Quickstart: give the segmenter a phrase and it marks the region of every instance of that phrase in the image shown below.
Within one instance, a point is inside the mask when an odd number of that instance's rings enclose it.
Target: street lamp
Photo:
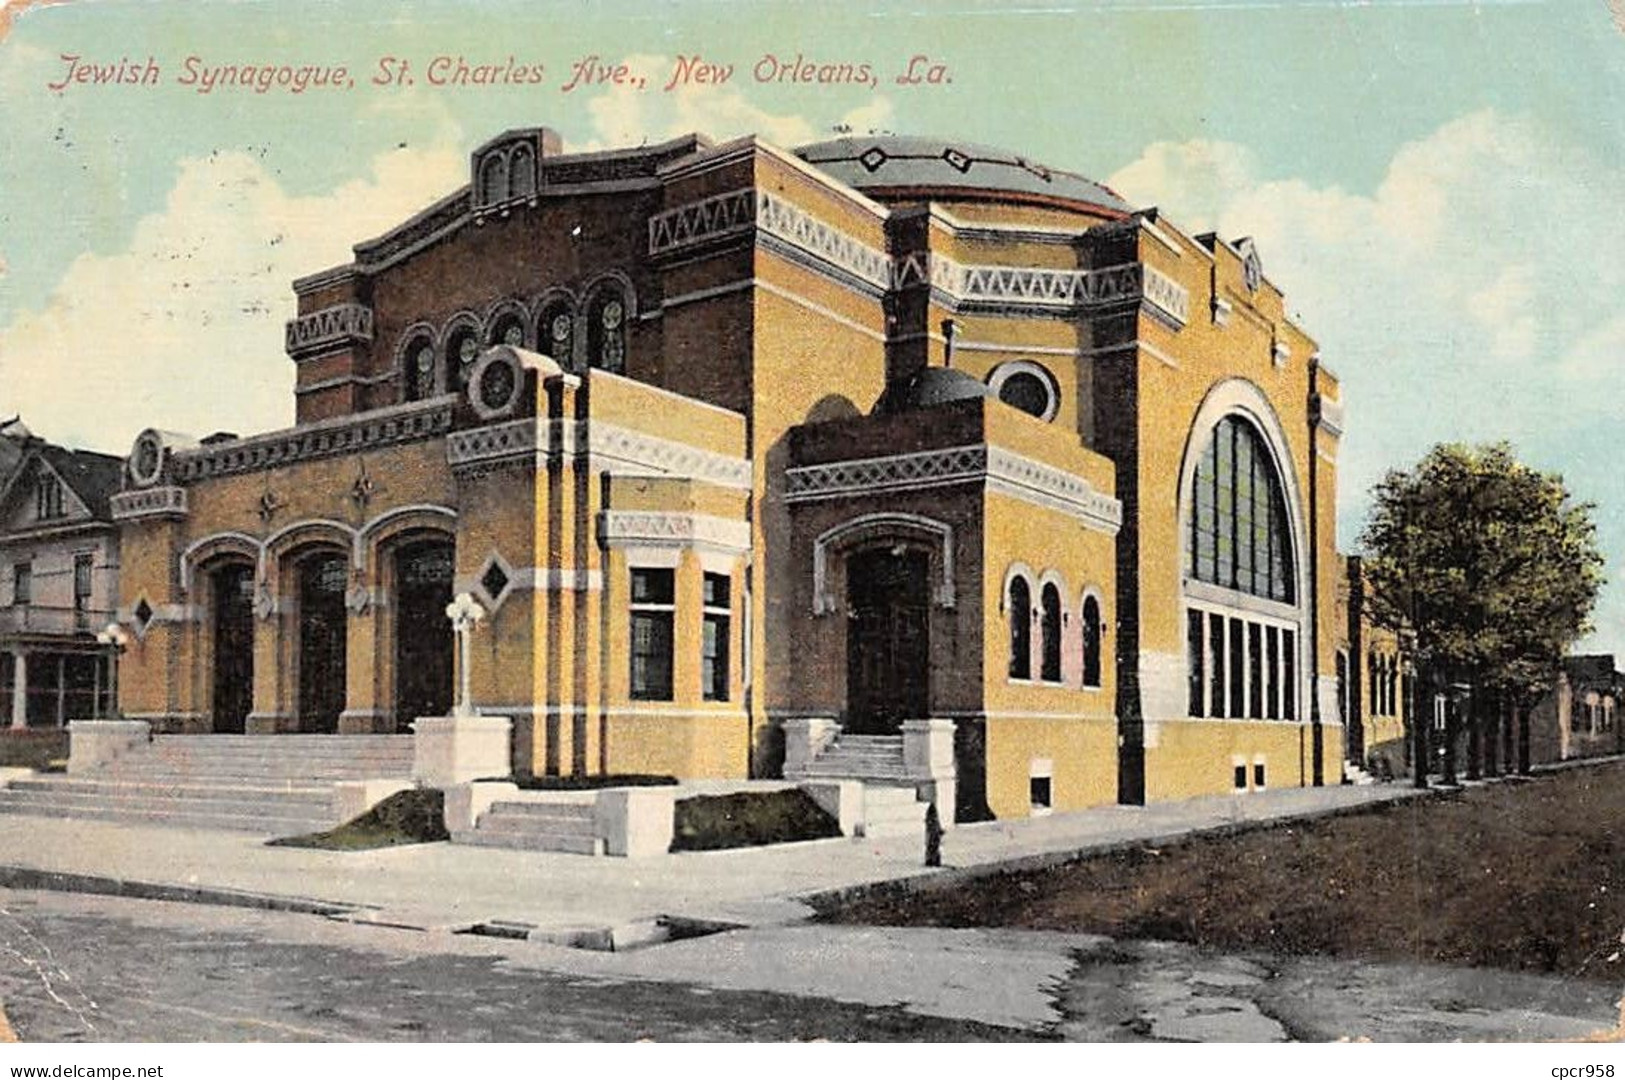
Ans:
[[[485,609],[468,593],[464,592],[457,595],[444,611],[459,642],[459,699],[454,708],[453,715],[459,717],[471,717],[477,715],[471,703],[470,676],[471,638],[474,626],[485,617]]]
[[[95,636],[98,643],[110,650],[113,658],[110,668],[110,682],[109,689],[113,704],[113,711],[116,716],[118,709],[117,683],[119,664],[119,658],[125,650],[130,640],[129,635],[118,621],[111,621]]]

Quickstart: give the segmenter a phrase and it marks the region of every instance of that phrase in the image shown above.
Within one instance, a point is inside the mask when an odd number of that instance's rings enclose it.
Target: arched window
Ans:
[[[434,396],[436,388],[435,383],[436,354],[432,340],[427,335],[418,335],[410,341],[403,353],[403,383],[405,400],[418,401]]]
[[[549,356],[566,371],[574,369],[573,348],[573,317],[569,305],[561,302],[555,302],[545,308],[539,321],[537,338],[539,350]]]
[[[1101,653],[1102,621],[1099,601],[1093,596],[1087,596],[1084,602],[1082,612],[1082,682],[1085,687],[1099,687],[1101,683]]]
[[[1296,601],[1290,536],[1281,482],[1270,453],[1257,429],[1242,417],[1231,415],[1219,421],[1199,460],[1195,474],[1187,562],[1187,574],[1196,580],[1285,603]]]
[[[494,152],[487,156],[481,167],[480,205],[489,205],[504,201],[507,197],[507,173],[506,160],[502,154]]]
[[[1009,678],[1024,680],[1031,678],[1031,625],[1032,611],[1030,587],[1025,579],[1018,575],[1010,581],[1007,607],[1010,647]]]
[[[1041,680],[1048,682],[1061,682],[1062,635],[1061,602],[1059,589],[1051,582],[1043,586],[1041,594]]]
[[[590,309],[588,365],[613,373],[623,372],[625,367],[625,333],[626,305],[621,293],[611,287],[600,292]]]
[[[474,327],[464,327],[455,331],[448,337],[445,355],[445,391],[459,393],[466,387],[468,377],[480,352],[479,339]]]
[[[513,151],[510,169],[510,193],[513,198],[524,198],[536,193],[536,174],[534,154],[529,146],[520,143]]]
[[[509,313],[498,318],[492,327],[488,341],[488,345],[506,345],[516,347],[525,347],[525,327],[520,315]]]

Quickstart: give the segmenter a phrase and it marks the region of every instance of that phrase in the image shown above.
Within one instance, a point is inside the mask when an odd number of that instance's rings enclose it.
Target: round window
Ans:
[[[568,342],[571,334],[571,316],[566,313],[559,313],[552,318],[550,331],[552,340],[556,343]]]
[[[608,329],[614,329],[621,324],[623,316],[623,308],[620,301],[612,299],[604,304],[601,310],[601,321],[603,326]]]
[[[500,338],[502,344],[514,347],[522,347],[524,343],[524,331],[522,325],[516,321],[509,323],[504,329]]]
[[[1053,396],[1049,384],[1039,376],[1031,372],[1017,371],[1004,378],[998,390],[999,399],[1030,415],[1046,420],[1052,414]]]
[[[458,346],[457,355],[460,364],[466,367],[470,365],[477,359],[479,351],[478,343],[472,335],[463,336]]]
[[[480,377],[479,389],[483,405],[489,410],[500,410],[509,404],[517,384],[513,366],[504,360],[498,359],[488,363]]]

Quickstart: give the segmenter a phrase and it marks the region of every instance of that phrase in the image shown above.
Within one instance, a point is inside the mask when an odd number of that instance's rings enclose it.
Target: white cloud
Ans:
[[[858,132],[888,127],[892,116],[892,104],[879,95],[838,115],[831,115],[823,124],[801,115],[772,113],[750,102],[735,83],[679,87],[669,92],[661,90],[673,67],[673,59],[661,55],[633,54],[622,61],[648,79],[647,90],[630,85],[610,88],[588,101],[587,110],[593,125],[593,136],[571,150],[590,151],[656,142],[693,132],[706,134],[719,142],[753,133],[777,145],[791,147],[825,138],[833,126],[842,125]],[[740,79],[746,73],[736,69],[732,79]]]
[[[1537,465],[1562,471],[1579,497],[1598,501],[1602,538],[1616,553],[1625,549],[1625,508],[1617,502],[1617,479],[1598,435],[1612,424],[1625,339],[1625,219],[1609,210],[1625,203],[1625,177],[1526,118],[1484,110],[1453,121],[1396,151],[1380,184],[1369,195],[1264,174],[1247,148],[1221,143],[1156,144],[1108,181],[1141,205],[1159,205],[1173,222],[1192,231],[1215,227],[1225,237],[1254,236],[1271,280],[1285,290],[1289,307],[1318,341],[1325,361],[1342,379],[1349,417],[1339,474],[1344,544],[1352,544],[1368,489],[1386,467],[1408,464],[1439,439],[1512,439]],[[1607,598],[1598,626],[1625,647],[1625,600]]]
[[[113,255],[85,254],[74,260],[42,308],[20,312],[0,333],[0,386],[4,386],[4,412],[21,412],[36,432],[54,439],[121,452],[141,427],[156,426],[202,435],[220,429],[250,432],[291,423],[293,367],[281,352],[282,324],[294,311],[290,279],[349,260],[349,244],[382,232],[464,181],[467,153],[457,140],[386,152],[373,159],[365,176],[315,196],[290,196],[256,157],[237,151],[183,160],[163,208],[137,222],[129,247]]]

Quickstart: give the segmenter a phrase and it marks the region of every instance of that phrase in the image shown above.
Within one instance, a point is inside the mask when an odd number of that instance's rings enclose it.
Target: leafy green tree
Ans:
[[[1473,766],[1476,775],[1480,720],[1489,701],[1500,695],[1525,710],[1554,681],[1567,648],[1585,632],[1604,574],[1590,504],[1574,502],[1560,476],[1542,473],[1518,461],[1504,442],[1485,446],[1438,445],[1410,470],[1392,470],[1374,487],[1374,509],[1362,536],[1374,618],[1403,635],[1419,672],[1412,712],[1419,783],[1425,783],[1427,721],[1420,704],[1448,686],[1465,684],[1474,688]],[[1454,781],[1454,723],[1446,733],[1445,776]],[[1527,769],[1527,729],[1521,739]]]

